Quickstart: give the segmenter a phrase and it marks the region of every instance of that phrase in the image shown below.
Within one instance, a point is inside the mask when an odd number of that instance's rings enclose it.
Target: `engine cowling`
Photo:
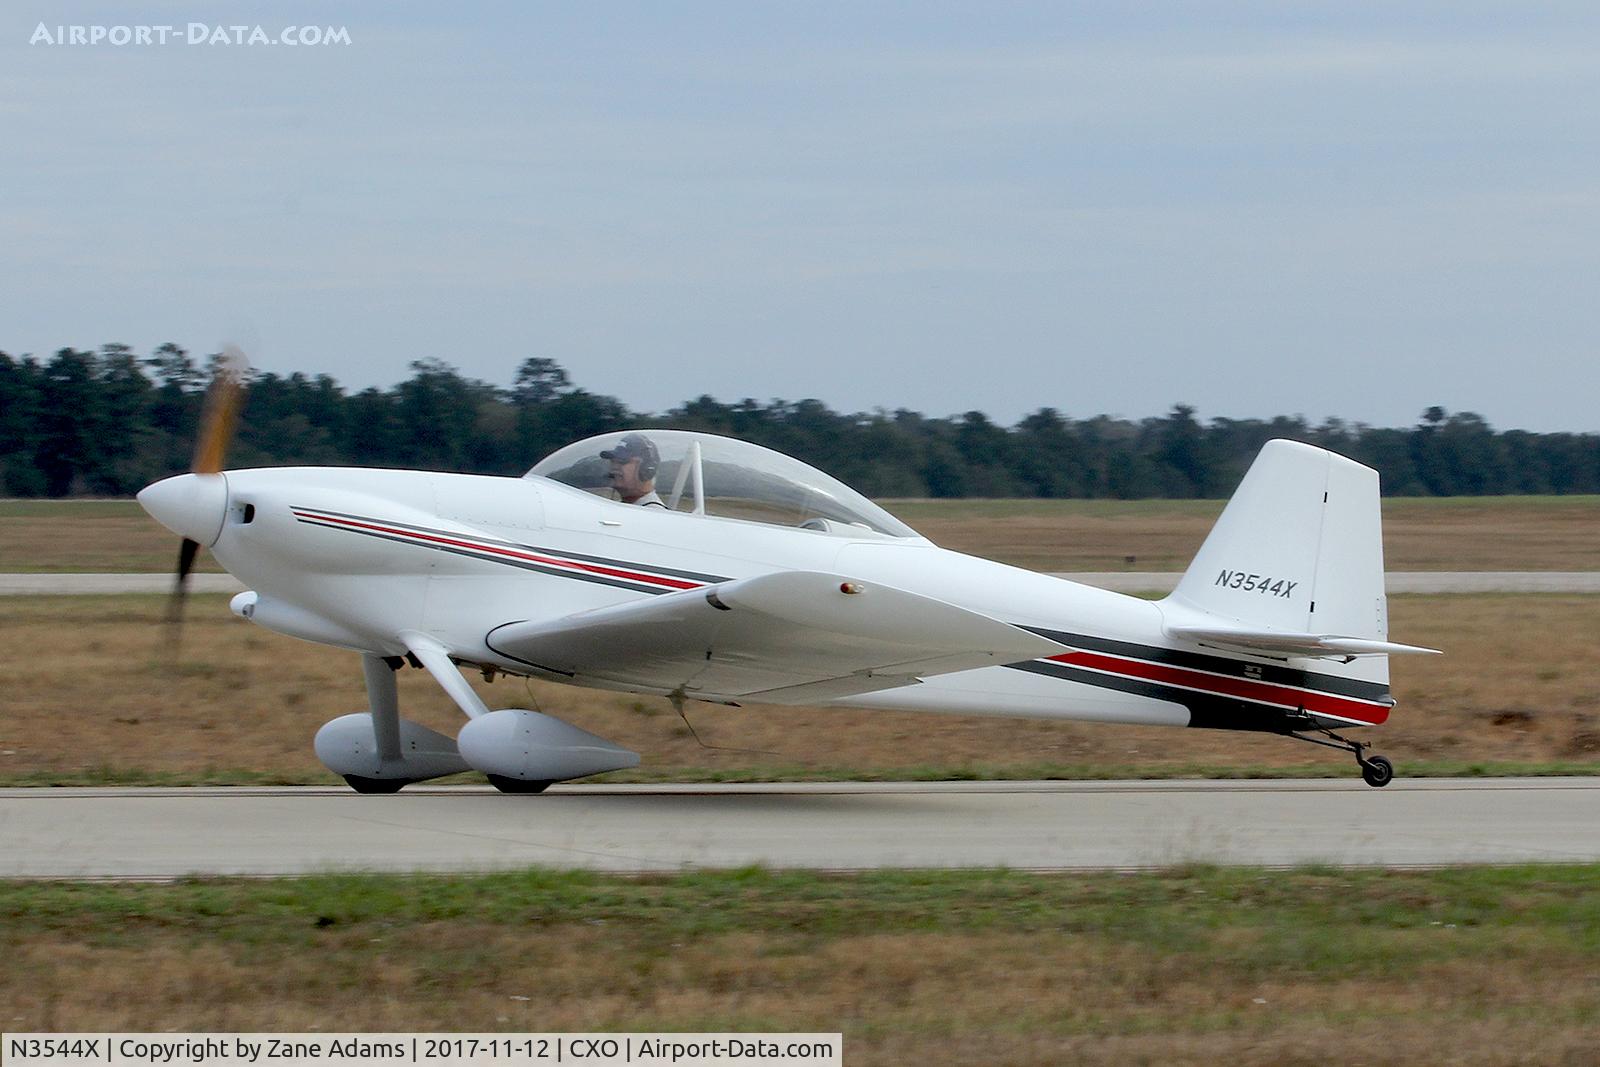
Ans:
[[[639,765],[639,754],[566,722],[536,711],[504,709],[475,717],[462,728],[457,738],[458,753],[472,768],[486,774],[524,781],[561,781]]]

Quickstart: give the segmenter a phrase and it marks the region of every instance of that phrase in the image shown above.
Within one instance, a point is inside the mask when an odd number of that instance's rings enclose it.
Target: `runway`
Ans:
[[[1149,868],[1194,862],[1280,866],[1307,864],[1422,866],[1480,863],[1600,861],[1600,778],[1398,780],[1380,791],[1352,779],[1304,781],[1060,782],[611,786],[558,786],[541,796],[504,796],[484,787],[413,787],[396,796],[362,796],[333,788],[0,789],[0,877],[161,879],[194,874],[272,875],[342,870],[485,870],[529,866],[641,872],[750,865],[831,870],[889,867],[1005,867],[1041,870]]]
[[[1588,572],[1391,572],[1386,575],[1386,589],[1389,594],[1494,593],[1577,593],[1600,594],[1600,571]],[[153,573],[0,573],[0,596],[67,595],[166,594],[172,589],[172,575]],[[1060,572],[1053,576],[1122,593],[1166,593],[1174,590],[1181,575],[1167,572]],[[245,587],[231,575],[198,573],[190,576],[191,593],[238,593]]]

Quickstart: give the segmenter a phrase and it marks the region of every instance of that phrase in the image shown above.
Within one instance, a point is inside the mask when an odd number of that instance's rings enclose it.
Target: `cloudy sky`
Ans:
[[[13,355],[120,340],[145,350],[167,339],[204,352],[237,337],[265,370],[329,371],[350,387],[393,384],[430,355],[503,385],[528,355],[558,359],[581,385],[655,411],[691,396],[819,398],[843,410],[908,407],[939,415],[978,408],[1007,423],[1038,407],[1139,417],[1189,402],[1205,417],[1290,413],[1408,426],[1428,404],[1480,412],[1496,426],[1600,431],[1600,10],[1592,4],[936,4],[521,4],[71,3],[12,0],[0,15],[0,345]],[[29,44],[39,25],[174,25],[345,26],[349,46]]]

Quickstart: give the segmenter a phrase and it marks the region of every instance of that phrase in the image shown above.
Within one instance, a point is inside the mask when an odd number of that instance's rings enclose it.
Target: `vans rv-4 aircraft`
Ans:
[[[551,783],[638,765],[638,754],[537,710],[488,708],[462,671],[526,676],[618,691],[727,704],[816,704],[1252,731],[1284,735],[1353,752],[1367,783],[1382,787],[1394,776],[1390,762],[1340,731],[1384,723],[1391,709],[1388,656],[1434,651],[1388,642],[1377,473],[1336,453],[1281,439],[1264,446],[1173,594],[1158,602],[1139,599],[939,548],[849,487],[795,459],[749,443],[702,433],[655,429],[607,434],[560,448],[519,479],[405,470],[310,467],[221,470],[221,452],[238,402],[240,373],[224,371],[214,386],[193,472],[154,483],[137,496],[143,508],[182,539],[177,597],[201,545],[249,588],[231,601],[234,613],[279,633],[361,654],[370,707],[329,721],[314,739],[318,758],[359,792],[393,792],[410,783],[475,769],[504,792],[539,792]],[[428,671],[467,717],[455,739],[400,717],[394,672],[408,664]]]

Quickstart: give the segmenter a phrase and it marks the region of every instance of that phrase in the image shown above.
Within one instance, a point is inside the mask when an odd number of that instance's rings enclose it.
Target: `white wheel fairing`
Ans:
[[[637,766],[641,760],[638,754],[564,721],[534,711],[505,709],[474,718],[463,727],[456,741],[461,755],[472,768],[481,772],[524,781],[559,781]]]

